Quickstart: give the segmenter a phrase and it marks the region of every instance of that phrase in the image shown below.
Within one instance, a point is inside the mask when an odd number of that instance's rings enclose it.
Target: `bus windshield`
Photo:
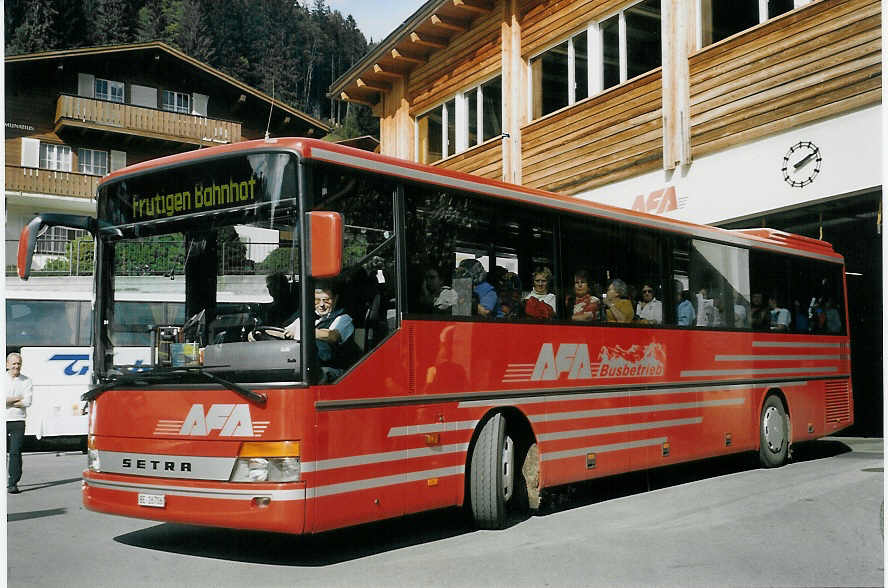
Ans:
[[[295,166],[289,155],[263,154],[204,162],[199,166],[176,168],[112,184],[100,194],[100,221],[106,220],[100,233],[99,260],[102,268],[100,342],[103,375],[155,372],[173,372],[202,381],[195,372],[203,369],[233,382],[299,381],[302,377],[298,333],[285,334],[285,328],[296,320],[299,310],[300,244]],[[138,302],[145,294],[179,304],[149,305]]]

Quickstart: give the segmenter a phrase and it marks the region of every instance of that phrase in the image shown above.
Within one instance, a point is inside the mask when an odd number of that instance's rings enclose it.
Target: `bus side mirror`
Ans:
[[[18,244],[17,259],[17,265],[19,277],[24,280],[29,279],[32,261],[38,237],[49,228],[53,226],[63,226],[78,229],[84,229],[95,235],[97,226],[96,219],[86,216],[62,214],[47,213],[35,216],[22,231]]]
[[[308,212],[310,247],[310,260],[309,275],[315,278],[333,277],[341,273],[343,248],[343,221],[340,213],[321,211]]]

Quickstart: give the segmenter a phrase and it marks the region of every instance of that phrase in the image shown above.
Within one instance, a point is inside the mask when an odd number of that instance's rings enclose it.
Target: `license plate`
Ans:
[[[138,505],[148,507],[165,508],[165,495],[144,494],[140,493],[138,496]]]

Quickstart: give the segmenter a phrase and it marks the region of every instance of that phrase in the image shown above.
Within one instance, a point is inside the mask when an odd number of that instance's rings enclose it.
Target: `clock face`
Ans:
[[[802,188],[812,183],[820,171],[822,160],[822,155],[820,150],[813,142],[803,141],[792,146],[783,158],[782,170],[785,181],[792,187]]]

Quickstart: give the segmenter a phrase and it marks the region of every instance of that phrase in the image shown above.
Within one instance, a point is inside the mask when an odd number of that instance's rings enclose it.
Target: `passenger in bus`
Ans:
[[[499,303],[501,311],[500,318],[511,320],[520,319],[524,314],[524,308],[520,278],[514,272],[506,272],[500,279],[498,284],[499,298]]]
[[[842,326],[841,316],[832,299],[830,298],[826,298],[825,305],[826,327],[827,332],[831,334],[841,334]]]
[[[283,272],[275,272],[266,276],[266,287],[272,299],[272,302],[260,308],[260,314],[261,324],[271,326],[283,326],[289,324],[297,317],[293,316],[298,313],[298,300],[292,293],[289,281]]]
[[[771,331],[784,332],[789,330],[791,321],[790,313],[788,309],[779,306],[777,297],[773,295],[768,298],[769,314],[769,328]]]
[[[810,324],[808,314],[808,308],[802,306],[801,302],[797,299],[793,300],[792,319],[794,332],[808,333],[810,329]]]
[[[586,269],[577,269],[574,274],[574,293],[566,298],[566,307],[571,314],[571,319],[575,321],[593,321],[600,320],[601,304],[600,299],[590,293],[599,291],[600,287],[596,284],[591,284],[589,273]]]
[[[662,303],[654,296],[654,289],[651,284],[647,282],[643,284],[641,291],[641,299],[636,306],[635,316],[637,321],[643,324],[661,324],[663,319],[662,308]]]
[[[754,330],[768,330],[769,326],[769,312],[763,301],[763,295],[760,293],[753,293],[751,297],[751,307],[750,311],[751,317],[751,325]]]
[[[525,295],[524,300],[524,312],[527,317],[546,320],[556,318],[557,314],[556,307],[556,299],[555,294],[550,292],[550,284],[552,276],[551,270],[545,266],[537,266],[532,275],[532,290]]]
[[[689,290],[685,290],[681,282],[675,279],[674,286],[676,297],[679,301],[676,311],[677,313],[677,326],[692,326],[696,324],[696,312],[692,303],[691,303]]]
[[[748,321],[748,310],[743,297],[739,292],[736,292],[734,296],[733,313],[734,311],[734,321],[733,326],[737,328],[744,328],[749,326]]]
[[[446,284],[442,277],[442,272],[435,268],[429,268],[424,273],[424,277],[421,288],[420,304],[424,311],[434,313],[445,313],[450,314],[458,298],[456,291]]]
[[[331,382],[344,373],[358,358],[360,352],[353,338],[354,328],[352,318],[341,308],[337,307],[340,290],[339,282],[330,281],[319,281],[315,289],[315,338],[318,356],[321,365],[322,375],[318,383],[323,384]],[[287,338],[300,339],[300,319],[297,318],[283,330]]]
[[[483,317],[494,318],[502,315],[498,302],[498,296],[495,289],[486,279],[486,273],[481,263],[476,259],[464,259],[460,263],[457,269],[461,277],[467,277],[471,279],[473,288],[473,305],[472,309],[473,313]]]
[[[714,298],[710,296],[708,288],[705,287],[698,290],[696,294],[696,326],[701,327],[712,327],[718,325],[717,314],[715,307]]]
[[[617,278],[611,281],[606,292],[604,304],[606,319],[609,322],[627,323],[632,321],[635,315],[631,301],[628,296],[629,289],[626,283],[622,280]]]

